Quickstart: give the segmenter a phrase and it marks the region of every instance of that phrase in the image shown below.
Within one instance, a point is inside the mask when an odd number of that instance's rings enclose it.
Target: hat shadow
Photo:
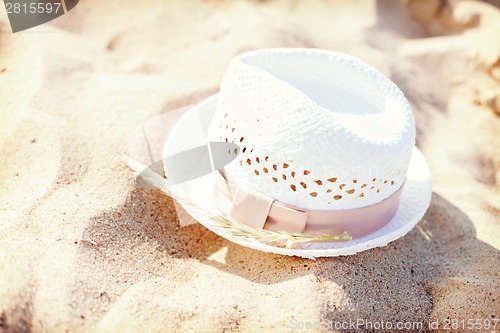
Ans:
[[[383,247],[366,251],[353,256],[339,257],[332,261],[327,258],[318,259],[322,267],[315,273],[318,278],[331,281],[342,289],[352,304],[348,309],[330,308],[324,315],[326,319],[340,321],[352,318],[369,318],[373,321],[410,319],[419,319],[426,325],[433,318],[446,319],[452,312],[458,318],[467,318],[485,311],[490,311],[488,318],[495,318],[495,295],[489,296],[496,289],[495,274],[492,269],[500,259],[500,251],[488,244],[476,238],[476,230],[470,218],[460,209],[438,194],[433,193],[430,206],[426,214],[413,230],[403,237]],[[491,302],[491,307],[486,306]]]
[[[183,227],[179,225],[173,200],[158,191],[135,187],[122,205],[92,218],[79,243],[77,266],[81,271],[77,275],[91,272],[100,285],[112,285],[119,281],[127,281],[119,286],[123,292],[131,286],[130,281],[156,278],[163,275],[180,259],[196,260],[200,265],[208,265],[220,271],[246,279],[256,284],[269,285],[284,282],[308,275],[320,282],[317,288],[324,289],[326,305],[322,315],[325,319],[373,318],[384,315],[384,321],[388,312],[395,318],[430,318],[433,307],[433,295],[440,286],[447,292],[453,292],[446,289],[447,283],[463,283],[468,278],[475,279],[477,285],[487,274],[476,276],[476,272],[486,272],[491,265],[483,259],[500,260],[500,251],[476,238],[475,228],[466,214],[434,192],[429,210],[424,217],[410,233],[384,247],[370,250],[351,256],[324,258],[313,260],[262,252],[235,244],[217,235],[198,223]],[[456,299],[456,308],[467,307],[474,298],[478,299],[484,296],[471,286],[471,290],[460,289],[461,296]],[[342,290],[345,299],[349,300],[351,306],[343,307],[335,306],[338,290]],[[76,297],[82,297],[88,291],[78,290]],[[147,271],[143,265],[147,261]]]

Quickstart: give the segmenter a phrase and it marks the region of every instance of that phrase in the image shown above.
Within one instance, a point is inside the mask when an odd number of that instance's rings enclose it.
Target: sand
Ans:
[[[490,4],[473,2],[440,8],[428,0],[427,13],[411,4],[392,1],[146,1],[81,1],[73,11],[49,23],[21,33],[11,34],[4,11],[0,10],[0,302],[0,327],[6,332],[178,332],[182,331],[227,332],[286,332],[303,326],[319,332],[329,325],[365,319],[373,323],[422,322],[424,332],[437,323],[441,332],[447,320],[500,319],[500,171],[499,64],[499,10]],[[430,164],[433,177],[433,198],[427,214],[409,234],[385,247],[346,257],[310,260],[258,252],[228,242],[197,224],[180,228],[172,201],[158,192],[141,188],[119,157],[128,152],[127,138],[138,125],[166,112],[198,102],[218,90],[219,82],[231,58],[242,51],[266,47],[314,47],[348,52],[377,67],[401,87],[414,109],[418,133],[417,144]]]

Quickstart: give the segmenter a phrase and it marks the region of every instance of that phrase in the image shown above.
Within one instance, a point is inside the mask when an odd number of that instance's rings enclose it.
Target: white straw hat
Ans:
[[[386,244],[406,234],[422,217],[430,203],[431,191],[430,173],[424,158],[415,146],[415,125],[410,106],[397,86],[377,70],[355,58],[341,53],[314,49],[268,49],[245,53],[233,59],[223,79],[219,93],[194,107],[180,119],[172,130],[163,150],[164,161],[181,152],[201,146],[210,147],[212,168],[219,171],[186,182],[174,181],[180,167],[165,162],[165,174],[175,189],[208,211],[228,213],[239,222],[255,228],[311,234],[349,232],[353,240],[303,243],[293,249],[263,243],[250,238],[236,236],[190,207],[184,207],[198,221],[216,233],[239,244],[265,251],[307,257],[347,255]],[[229,145],[230,149],[215,149],[220,142]]]

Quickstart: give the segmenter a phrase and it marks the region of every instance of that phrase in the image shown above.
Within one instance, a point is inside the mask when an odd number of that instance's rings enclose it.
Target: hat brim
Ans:
[[[212,221],[197,210],[191,207],[183,205],[184,209],[197,221],[213,232],[235,243],[251,248],[267,252],[308,258],[350,255],[373,248],[384,246],[408,233],[422,218],[430,204],[432,191],[430,171],[427,162],[417,147],[414,147],[405,183],[397,212],[390,222],[384,227],[376,232],[361,238],[348,241],[316,242],[300,243],[300,248],[286,248],[263,243],[253,239],[234,236],[218,223]],[[217,95],[213,95],[189,110],[180,118],[172,129],[163,149],[163,158],[205,144],[210,124],[217,106]],[[213,212],[217,211],[213,203],[213,173],[175,186],[175,190],[188,197],[205,210]]]

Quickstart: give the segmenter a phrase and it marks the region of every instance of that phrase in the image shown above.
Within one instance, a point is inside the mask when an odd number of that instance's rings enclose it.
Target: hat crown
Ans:
[[[375,69],[354,57],[335,52],[310,49],[269,49],[245,53],[233,59],[222,81],[216,112],[209,131],[209,140],[234,142],[240,146],[239,156],[225,167],[226,175],[235,180],[284,203],[307,209],[348,209],[366,206],[382,201],[398,190],[404,182],[415,139],[415,126],[411,109],[403,94],[395,84]]]

